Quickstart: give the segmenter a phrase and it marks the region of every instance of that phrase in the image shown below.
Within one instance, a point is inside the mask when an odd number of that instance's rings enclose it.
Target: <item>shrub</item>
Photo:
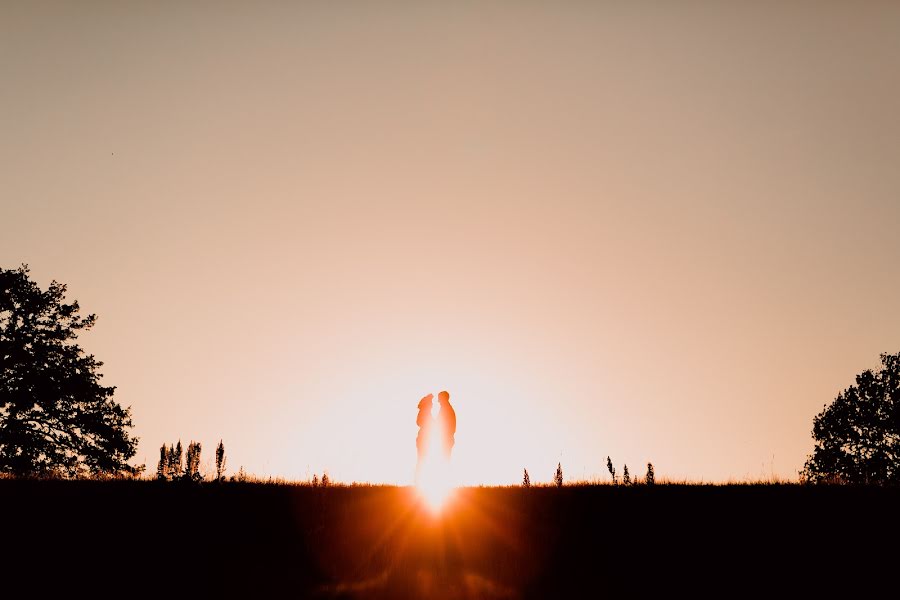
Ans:
[[[191,441],[187,449],[185,470],[184,479],[191,481],[200,481],[201,477],[199,470],[201,447],[201,443]]]
[[[175,479],[181,478],[183,470],[182,462],[183,452],[181,441],[179,440],[174,448],[170,447],[169,458],[169,472],[170,478]]]
[[[163,444],[160,449],[160,457],[157,469],[157,480],[169,480],[169,449],[167,445]]]
[[[216,449],[216,480],[219,481],[223,480],[226,463],[224,445],[221,439]]]

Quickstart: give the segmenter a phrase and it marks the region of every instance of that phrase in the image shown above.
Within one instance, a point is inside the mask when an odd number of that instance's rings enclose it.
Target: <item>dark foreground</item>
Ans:
[[[739,594],[751,590],[772,592],[853,589],[895,581],[900,553],[900,489],[784,486],[703,486],[520,488],[463,489],[439,517],[426,510],[411,489],[386,487],[318,488],[254,484],[188,485],[141,482],[0,481],[0,570],[6,591],[21,583],[36,593],[6,597],[46,597],[52,590],[85,591],[130,598],[161,594],[167,597],[476,598],[573,598],[621,595],[642,597],[657,592],[712,596]]]

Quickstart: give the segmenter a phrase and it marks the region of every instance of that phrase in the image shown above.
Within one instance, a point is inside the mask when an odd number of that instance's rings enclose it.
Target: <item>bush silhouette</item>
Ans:
[[[655,478],[654,469],[652,463],[648,462],[647,467],[647,472],[645,478],[645,483],[648,485],[655,485]]]
[[[221,482],[224,478],[224,475],[226,464],[225,452],[224,445],[221,439],[216,449],[216,480]]]
[[[160,448],[160,457],[157,469],[157,474],[156,479],[165,481],[169,479],[169,447],[164,443]]]
[[[611,475],[612,479],[613,485],[617,485],[617,481],[615,469],[611,460],[609,456],[607,458],[607,468]]]
[[[813,434],[815,445],[813,454],[809,457],[801,474],[806,481],[813,482],[837,481],[858,484],[900,484],[900,354],[881,354],[882,369],[878,373],[868,370],[856,376],[856,383],[839,394],[830,406],[826,406],[814,419]]]
[[[201,449],[201,443],[192,441],[188,446],[186,456],[184,479],[190,481],[199,482],[202,478],[199,472],[199,468]]]
[[[631,480],[629,472],[627,465],[624,465],[623,470],[623,485],[627,486],[631,484]]]
[[[171,479],[179,479],[182,477],[183,469],[182,458],[183,460],[183,449],[180,439],[174,447],[170,447],[169,460],[169,475]]]
[[[554,482],[556,486],[561,488],[563,485],[563,473],[561,463],[558,464],[556,471],[554,475]]]
[[[173,446],[162,445],[160,449],[160,457],[157,469],[157,479],[174,481],[179,480],[193,481],[197,482],[203,480],[199,470],[201,447],[199,442],[190,442],[183,462],[183,451],[180,440]],[[223,465],[224,467],[224,447],[221,445]]]
[[[237,473],[231,477],[231,481],[235,482],[239,482],[243,483],[249,480],[249,478],[241,465]]]
[[[524,469],[523,483],[523,487],[527,488],[531,487],[530,477],[529,476],[527,469]]]

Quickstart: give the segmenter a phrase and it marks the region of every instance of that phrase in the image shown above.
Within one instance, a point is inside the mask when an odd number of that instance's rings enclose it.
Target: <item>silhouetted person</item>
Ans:
[[[433,394],[428,394],[421,399],[418,404],[419,411],[417,417],[416,423],[419,428],[416,440],[417,454],[416,479],[418,483],[421,470],[428,454],[431,432],[433,421],[432,415],[433,401]]]
[[[449,402],[450,394],[446,391],[441,391],[438,396],[440,408],[438,416],[438,422],[441,439],[444,458],[449,461],[455,441],[456,423],[456,416],[455,411]]]

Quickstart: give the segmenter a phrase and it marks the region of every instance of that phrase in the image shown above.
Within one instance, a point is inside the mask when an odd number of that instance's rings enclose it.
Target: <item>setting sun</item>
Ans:
[[[426,433],[422,443],[422,450],[419,464],[417,468],[416,487],[417,492],[421,499],[433,514],[438,514],[442,511],[450,499],[457,483],[449,454],[450,450],[444,447],[446,440],[434,432]],[[427,421],[420,421],[426,431],[430,431],[432,418],[430,394],[426,404],[420,404],[420,415],[424,414]],[[454,414],[451,407],[438,412],[439,424],[444,410]]]
[[[421,499],[432,513],[436,514],[441,513],[452,498],[453,492],[455,489],[448,481],[438,478],[433,478],[427,481],[424,481],[417,486],[417,491]]]

